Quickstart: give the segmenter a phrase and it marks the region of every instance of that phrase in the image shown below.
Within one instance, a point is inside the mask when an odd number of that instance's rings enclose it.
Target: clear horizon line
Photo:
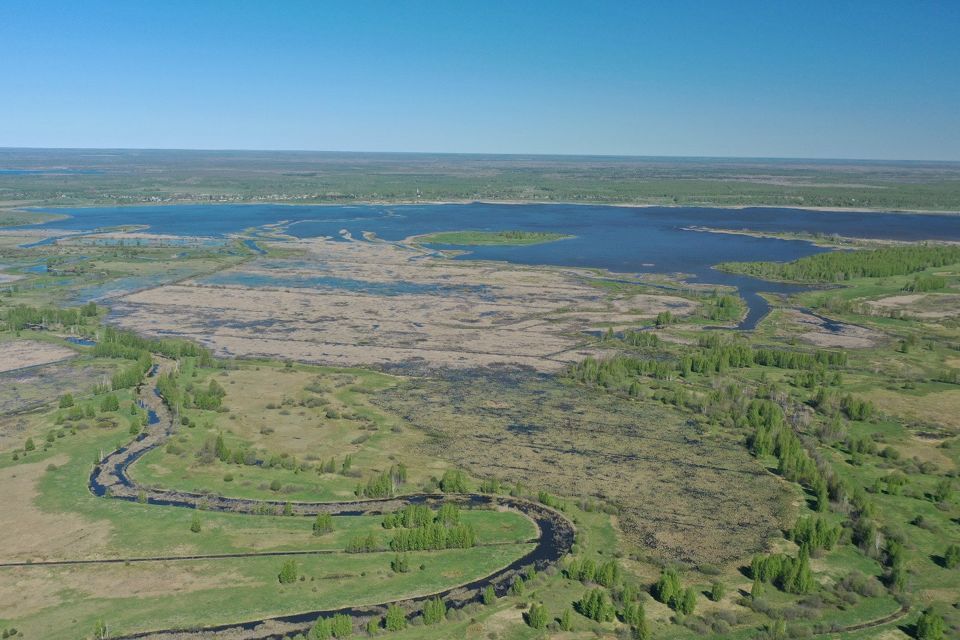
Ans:
[[[251,148],[239,147],[210,148],[190,147],[118,147],[0,146],[1,151],[141,151],[226,152],[249,153],[306,153],[329,154],[380,155],[463,156],[526,157],[561,158],[606,158],[639,159],[710,160],[741,160],[843,162],[910,163],[959,164],[960,159],[939,159],[860,157],[747,155],[737,156],[711,155],[632,154],[610,153],[553,153],[531,152],[425,151],[367,150]]]

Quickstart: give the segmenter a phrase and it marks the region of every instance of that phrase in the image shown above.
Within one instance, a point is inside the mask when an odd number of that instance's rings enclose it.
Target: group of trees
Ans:
[[[823,511],[827,508],[829,500],[829,486],[820,469],[792,428],[786,422],[781,407],[772,401],[764,399],[752,399],[749,404],[745,417],[749,426],[754,430],[748,437],[748,446],[752,454],[758,457],[774,454],[778,461],[778,472],[787,479],[804,485],[816,495],[818,511]]]
[[[801,547],[805,547],[811,552],[819,549],[830,550],[840,539],[844,528],[840,525],[830,525],[826,519],[820,516],[808,516],[799,518],[792,529],[788,532],[787,537]]]
[[[332,532],[334,528],[332,515],[328,513],[319,513],[316,517],[312,527],[313,535],[320,536]]]
[[[800,550],[796,558],[783,554],[758,555],[754,557],[751,563],[751,575],[756,583],[772,583],[784,592],[796,594],[805,594],[810,592],[814,586],[814,582],[809,563],[809,553],[804,545]]]
[[[754,348],[742,341],[725,339],[716,334],[711,334],[701,339],[697,347],[689,348],[677,358],[663,357],[654,358],[620,355],[604,359],[587,358],[570,366],[566,375],[580,382],[597,385],[613,391],[625,391],[630,395],[634,395],[634,384],[638,376],[647,376],[662,380],[671,380],[678,376],[687,377],[694,373],[705,374],[721,373],[732,368],[745,368],[757,365],[814,372],[825,379],[825,369],[844,366],[847,360],[846,354],[842,352],[819,350],[812,352],[764,348]]]
[[[69,308],[65,309],[50,307],[39,308],[21,304],[8,308],[4,314],[5,328],[10,331],[18,331],[30,327],[44,327],[48,328],[53,326],[70,327],[81,326],[86,323],[86,318],[97,316],[97,306],[92,303],[79,308]]]
[[[640,589],[626,581],[621,569],[615,560],[600,562],[588,557],[580,558],[575,557],[566,565],[565,572],[566,578],[596,585],[584,593],[580,600],[575,603],[575,609],[587,618],[599,622],[613,621],[618,615],[622,622],[630,627],[631,637],[644,640],[650,636],[642,603],[639,601]],[[572,629],[572,621],[570,611],[565,609],[560,619],[560,630],[568,631]],[[656,584],[652,591],[658,593]]]
[[[378,538],[372,533],[365,535],[358,535],[353,537],[348,543],[345,549],[347,553],[368,553],[380,550],[380,544]]]
[[[226,394],[225,390],[215,379],[211,378],[206,389],[201,388],[193,390],[192,405],[199,409],[215,411],[221,408],[222,401]]]
[[[353,621],[351,616],[344,614],[337,614],[332,617],[320,617],[309,631],[309,640],[328,640],[331,638],[345,638],[351,636],[353,632]]]
[[[545,629],[548,621],[548,615],[546,609],[542,604],[534,602],[531,605],[526,615],[526,621],[529,626],[534,629],[541,630]]]
[[[387,470],[376,476],[372,477],[364,484],[358,484],[355,489],[355,496],[365,498],[374,498],[393,497],[398,487],[407,481],[407,467],[401,463],[393,465]]]
[[[288,584],[296,582],[298,578],[298,572],[296,562],[292,559],[288,559],[281,566],[281,568],[278,574],[278,581],[282,584]]]
[[[152,359],[149,351],[138,351],[135,363],[115,372],[111,378],[111,389],[116,390],[133,387],[137,386],[152,366]]]
[[[659,601],[667,605],[679,613],[685,615],[692,614],[696,606],[696,591],[691,587],[683,588],[680,581],[679,575],[675,569],[669,568],[664,570],[652,589],[652,595]]]
[[[454,525],[460,523],[460,512],[458,506],[452,503],[444,503],[436,513],[425,505],[408,505],[401,510],[384,516],[382,526],[387,529],[400,528],[414,528],[425,527],[435,522],[445,525]]]
[[[119,411],[120,407],[118,398],[115,394],[111,393],[103,396],[100,403],[100,412],[112,412]]]
[[[169,339],[159,340],[142,337],[132,332],[113,328],[108,326],[102,329],[97,343],[94,348],[94,355],[101,357],[137,359],[139,353],[144,351],[162,355],[172,359],[181,359],[187,357],[196,357],[200,367],[211,367],[215,365],[211,352],[207,349],[190,341],[179,339]]]
[[[868,401],[849,394],[840,394],[835,391],[825,388],[820,388],[812,401],[817,410],[829,416],[833,416],[840,412],[844,413],[850,420],[866,421],[873,417],[875,410],[873,404]]]
[[[468,524],[457,524],[449,527],[441,522],[434,522],[427,525],[409,529],[397,529],[390,542],[390,549],[398,552],[436,550],[455,548],[469,548],[476,545],[476,535],[472,526]]]
[[[592,582],[610,588],[614,587],[621,581],[622,573],[618,563],[614,560],[607,561],[598,565],[595,561],[589,558],[581,560],[575,559],[570,562],[565,570],[567,577],[573,580]]]
[[[837,282],[860,277],[886,277],[911,274],[930,268],[960,263],[960,247],[952,245],[935,245],[919,244],[904,246],[888,247],[872,250],[841,252],[828,252],[802,258],[788,263],[766,262],[742,262],[724,263],[718,266],[722,269],[766,279],[808,282]]]
[[[461,470],[448,470],[444,472],[439,484],[441,490],[446,493],[466,493],[468,490],[466,476]]]
[[[337,461],[333,456],[326,461],[327,462],[319,463],[316,468],[318,474],[326,473],[330,474],[337,473],[338,467]],[[339,467],[339,472],[345,476],[350,470],[352,466],[352,456],[347,453]]]
[[[947,287],[947,280],[945,278],[931,274],[920,274],[914,278],[914,280],[903,287],[903,291],[916,292],[925,292],[941,290]]]
[[[719,294],[706,299],[703,304],[701,313],[706,318],[713,321],[721,322],[725,322],[739,319],[743,313],[743,306],[738,296],[727,294]]]
[[[428,625],[439,623],[446,619],[447,609],[446,605],[441,598],[438,597],[427,600],[424,604],[422,614],[423,622]]]
[[[615,616],[616,610],[605,589],[595,588],[586,592],[583,596],[575,605],[578,612],[582,615],[597,622],[605,622],[612,621]]]

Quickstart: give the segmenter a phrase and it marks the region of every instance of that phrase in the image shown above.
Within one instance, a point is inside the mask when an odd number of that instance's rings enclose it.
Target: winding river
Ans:
[[[444,502],[454,502],[468,508],[499,508],[518,512],[533,521],[538,531],[535,547],[526,554],[487,576],[432,594],[370,605],[303,612],[193,629],[164,629],[118,636],[111,636],[111,640],[127,640],[149,638],[213,638],[225,635],[246,640],[279,640],[308,630],[318,618],[341,614],[351,615],[357,628],[370,619],[382,617],[391,603],[400,606],[410,615],[421,609],[426,600],[440,597],[451,610],[481,601],[486,586],[492,586],[499,597],[506,594],[515,576],[530,566],[539,571],[557,562],[571,550],[575,536],[575,526],[564,514],[535,501],[501,495],[420,493],[385,499],[359,500],[340,502],[291,502],[294,515],[303,517],[324,513],[340,516],[385,514],[412,504],[440,505]],[[128,474],[131,466],[149,451],[164,444],[175,431],[175,421],[154,383],[158,370],[155,366],[137,389],[140,404],[150,411],[150,424],[129,444],[104,456],[90,474],[88,484],[90,492],[99,497],[138,502],[169,507],[196,508],[254,515],[279,512],[287,502],[279,501],[243,499],[141,487]],[[127,559],[133,562],[210,559],[229,557],[324,554],[331,551],[292,551],[285,552],[138,558]],[[52,563],[57,564],[77,564],[126,562],[122,559]],[[162,359],[159,371],[169,370],[173,363]]]

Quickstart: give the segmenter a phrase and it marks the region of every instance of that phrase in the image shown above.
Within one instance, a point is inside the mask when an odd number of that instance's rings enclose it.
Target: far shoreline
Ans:
[[[597,207],[732,210],[758,209],[808,211],[823,213],[850,213],[910,215],[933,215],[960,216],[960,210],[896,209],[866,208],[862,207],[838,208],[814,206],[757,204],[724,205],[703,203],[699,204],[612,203],[607,202],[469,199],[454,200],[367,200],[335,203],[327,202],[251,201],[235,202],[225,201],[189,200],[173,202],[154,202],[103,204],[49,205],[23,205],[7,208],[0,208],[0,212],[5,211],[31,213],[56,212],[73,209],[154,207],[193,206],[197,205],[220,206],[245,206],[268,205],[298,207],[409,206],[469,205],[473,204],[519,206],[528,205],[546,206],[551,205]]]

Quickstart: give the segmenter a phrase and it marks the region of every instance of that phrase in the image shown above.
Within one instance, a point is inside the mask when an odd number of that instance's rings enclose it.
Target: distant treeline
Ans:
[[[65,327],[76,326],[85,324],[86,319],[97,315],[97,309],[96,304],[92,302],[78,308],[61,309],[52,307],[38,308],[21,304],[7,309],[4,318],[7,330],[18,331],[30,327],[45,327],[58,326]]]
[[[725,340],[716,333],[701,338],[697,347],[681,357],[673,359],[659,359],[621,355],[602,360],[587,358],[570,366],[568,376],[578,381],[595,384],[613,390],[623,390],[633,393],[636,376],[643,375],[663,380],[675,378],[678,374],[685,377],[693,373],[705,374],[720,373],[732,368],[744,368],[756,365],[795,370],[816,371],[824,368],[845,366],[848,358],[844,352],[820,350],[810,352],[763,348],[758,349],[744,343]],[[628,343],[634,343],[632,336],[625,336]]]
[[[910,274],[930,268],[960,263],[960,246],[922,245],[911,245],[850,252],[829,252],[806,257],[788,263],[770,262],[728,262],[718,265],[720,269],[771,280],[784,280],[806,282],[838,282],[860,277],[885,277]]]
[[[205,367],[213,366],[213,358],[209,350],[192,342],[180,339],[155,340],[141,337],[131,332],[105,326],[94,349],[94,355],[100,357],[138,359],[142,352],[155,353],[174,359],[185,357],[195,357],[199,359],[198,365]]]

